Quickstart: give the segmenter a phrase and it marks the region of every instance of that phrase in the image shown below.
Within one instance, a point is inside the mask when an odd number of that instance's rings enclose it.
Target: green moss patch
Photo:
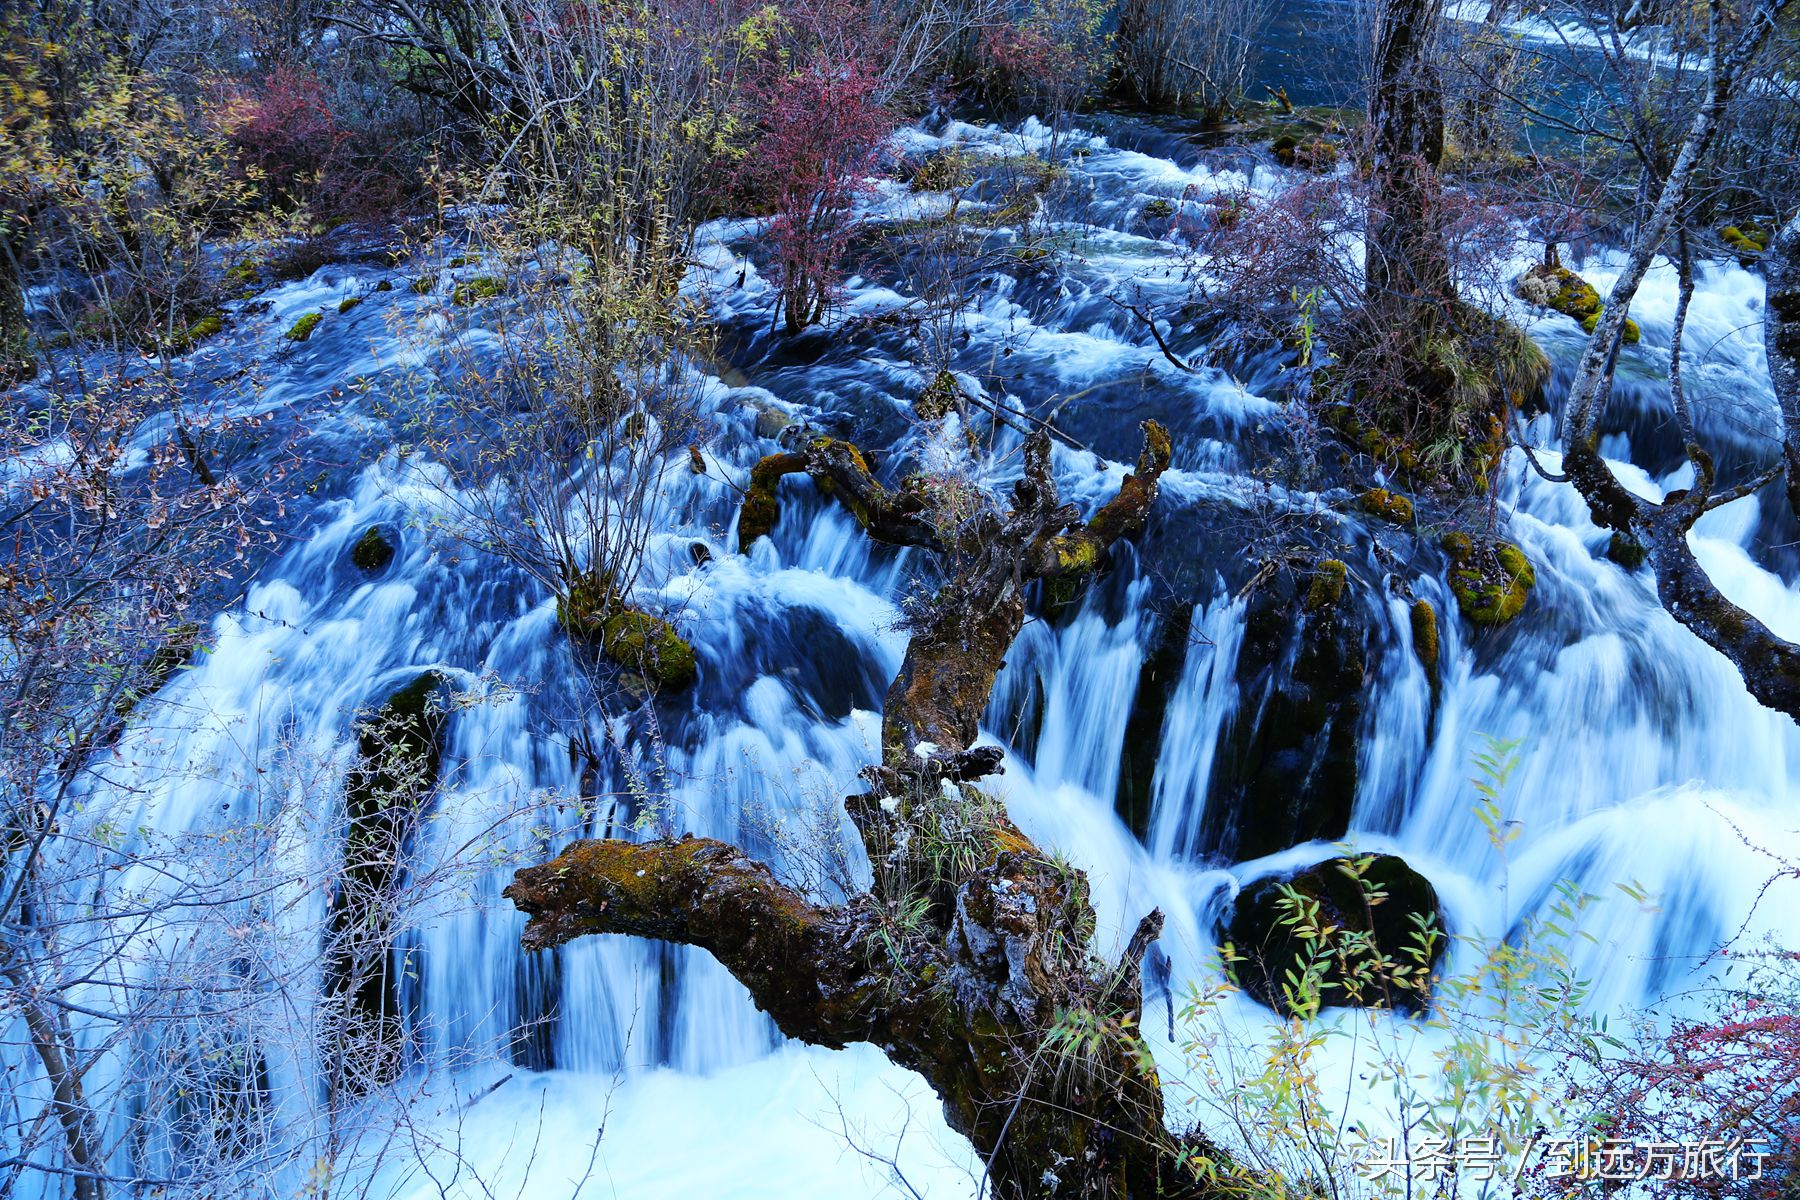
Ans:
[[[1535,583],[1535,571],[1523,552],[1514,544],[1500,540],[1478,542],[1465,533],[1446,534],[1441,544],[1451,560],[1449,583],[1464,616],[1477,626],[1492,627],[1502,625],[1516,617],[1523,608]]]
[[[502,294],[505,289],[504,281],[494,276],[483,276],[455,285],[452,290],[451,298],[453,304],[466,307]]]
[[[339,314],[344,314],[353,310],[363,302],[363,298],[359,296],[349,296],[342,300],[338,306],[338,310]]]
[[[1372,516],[1399,525],[1409,525],[1414,519],[1414,506],[1410,498],[1381,488],[1373,488],[1364,492],[1359,499],[1360,507]]]
[[[302,315],[283,336],[288,340],[296,342],[304,342],[309,339],[315,329],[322,319],[323,313],[313,312]]]

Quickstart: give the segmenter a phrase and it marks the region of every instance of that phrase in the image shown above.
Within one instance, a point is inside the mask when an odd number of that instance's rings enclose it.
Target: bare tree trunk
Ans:
[[[1767,279],[1768,297],[1764,324],[1766,352],[1773,390],[1783,419],[1783,459],[1789,505],[1796,516],[1800,518],[1800,212],[1796,213],[1774,240],[1763,260]]]
[[[590,933],[626,933],[704,947],[726,966],[789,1037],[832,1048],[867,1041],[925,1077],[941,1098],[948,1125],[967,1136],[986,1161],[996,1197],[1189,1197],[1207,1194],[1191,1165],[1196,1155],[1229,1166],[1213,1147],[1168,1133],[1157,1072],[1140,1034],[1139,961],[1161,929],[1161,913],[1145,916],[1118,962],[1100,965],[1089,952],[1095,922],[1084,875],[1038,849],[972,781],[998,770],[999,750],[971,747],[996,675],[1026,616],[1024,588],[1035,579],[1081,576],[1098,569],[1107,547],[1141,527],[1171,453],[1167,434],[1151,421],[1140,461],[1116,497],[1085,522],[1056,496],[1045,436],[1032,438],[1010,512],[991,511],[928,539],[961,565],[921,617],[886,700],[881,763],[864,771],[870,789],[845,801],[873,867],[873,890],[842,905],[819,905],[732,846],[708,839],[576,842],[549,864],[520,870],[506,893],[530,918],[522,943],[538,950]],[[806,469],[875,535],[921,545],[920,527],[871,514],[892,505],[853,446],[836,442],[768,465],[766,505],[781,474]]]
[[[1724,5],[1712,0],[1707,96],[1692,118],[1679,153],[1650,212],[1644,217],[1572,383],[1566,412],[1566,474],[1588,504],[1596,523],[1642,540],[1656,573],[1659,599],[1674,618],[1736,665],[1750,693],[1762,704],[1800,720],[1800,650],[1723,595],[1699,563],[1688,542],[1688,533],[1706,511],[1757,491],[1774,473],[1717,494],[1713,458],[1694,440],[1692,419],[1680,385],[1680,320],[1671,353],[1670,392],[1678,423],[1688,437],[1687,454],[1696,471],[1693,488],[1671,492],[1660,504],[1638,497],[1623,485],[1597,451],[1597,429],[1610,390],[1627,310],[1650,264],[1685,217],[1692,184],[1722,126],[1729,103],[1747,68],[1774,29],[1777,5],[1765,0],[1756,5],[1729,46],[1724,40]],[[1782,452],[1791,502],[1796,495],[1796,417],[1800,412],[1795,383],[1800,371],[1800,340],[1794,322],[1800,311],[1793,256],[1800,235],[1791,221],[1773,251],[1766,329],[1771,374],[1786,425]],[[1683,314],[1689,285],[1687,259],[1683,253]]]
[[[1396,322],[1410,321],[1422,307],[1430,314],[1454,298],[1448,246],[1435,221],[1433,201],[1444,147],[1444,98],[1436,54],[1442,20],[1440,0],[1388,0],[1381,8],[1375,67],[1369,102],[1373,163],[1366,270],[1366,301],[1372,311]]]
[[[63,1133],[64,1144],[73,1178],[75,1200],[105,1200],[101,1159],[75,1059],[73,1040],[66,1022],[36,997],[34,985],[25,972],[17,966],[9,966],[3,974],[13,986],[15,1000],[32,1044],[52,1088],[51,1108]]]

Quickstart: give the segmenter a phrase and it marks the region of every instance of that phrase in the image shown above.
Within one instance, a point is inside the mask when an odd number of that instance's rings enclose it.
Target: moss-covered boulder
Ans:
[[[337,311],[341,314],[345,314],[353,310],[363,302],[363,297],[354,295],[346,297],[340,301]]]
[[[670,622],[638,610],[625,608],[614,612],[602,623],[599,640],[601,648],[611,660],[639,675],[659,691],[684,690],[697,680],[697,658],[692,645],[680,637]]]
[[[1602,300],[1596,289],[1577,273],[1563,266],[1540,263],[1528,269],[1515,284],[1515,292],[1527,302],[1562,313],[1579,321],[1600,311]]]
[[[1271,143],[1271,149],[1276,159],[1284,165],[1307,170],[1325,171],[1336,165],[1340,154],[1338,143],[1320,134],[1304,136],[1288,131],[1275,137]]]
[[[692,685],[697,679],[697,658],[692,645],[680,637],[671,622],[629,606],[612,585],[610,577],[573,573],[571,582],[557,602],[558,621],[572,639],[596,645],[606,657],[658,691],[676,691]]]
[[[346,1005],[343,1050],[361,1057],[356,1069],[345,1073],[344,1087],[353,1092],[397,1077],[402,1061],[399,984],[405,970],[394,962],[393,893],[404,879],[406,854],[439,779],[446,708],[439,697],[445,680],[428,670],[388,696],[376,711],[357,725],[357,759],[344,784],[344,861],[330,899],[330,924],[323,965],[326,994]]]
[[[323,314],[319,312],[310,312],[299,317],[284,335],[287,340],[298,342],[303,342],[307,341],[323,318]]]
[[[1382,520],[1399,525],[1411,524],[1414,517],[1414,507],[1411,498],[1382,488],[1370,488],[1359,497],[1360,508],[1365,512]]]
[[[1490,627],[1502,625],[1512,620],[1523,608],[1535,583],[1535,571],[1521,549],[1512,543],[1498,540],[1477,540],[1462,531],[1444,535],[1442,546],[1450,561],[1449,583],[1464,616],[1478,626]]]
[[[353,545],[350,554],[353,565],[365,572],[374,573],[385,569],[394,558],[395,548],[383,529],[379,526],[370,526]]]
[[[219,334],[224,329],[224,320],[221,314],[209,314],[178,331],[169,339],[168,348],[171,353],[184,353],[204,341]]]
[[[1533,304],[1553,310],[1575,319],[1586,333],[1592,335],[1604,309],[1603,301],[1597,290],[1577,273],[1563,266],[1540,263],[1527,270],[1516,283],[1515,290],[1520,297]],[[1641,339],[1641,329],[1634,320],[1626,318],[1622,339],[1627,344],[1637,344]]]
[[[1410,610],[1410,623],[1415,654],[1429,675],[1435,678],[1440,656],[1440,636],[1436,609],[1429,601],[1421,599],[1414,602]]]
[[[1621,341],[1625,344],[1638,344],[1641,340],[1641,328],[1635,320],[1628,317],[1624,322],[1621,333]],[[1581,326],[1584,332],[1591,336],[1595,331],[1603,312],[1596,312],[1581,318]]]
[[[1605,556],[1611,561],[1623,567],[1628,571],[1634,572],[1644,565],[1648,557],[1648,549],[1638,538],[1626,533],[1614,532],[1610,537]]]
[[[1174,216],[1176,209],[1174,202],[1164,198],[1153,198],[1145,203],[1140,210],[1140,216],[1147,221],[1157,221],[1169,219]]]
[[[501,295],[505,289],[505,282],[498,277],[482,276],[454,285],[451,295],[452,303],[459,306],[472,306],[480,301]]]
[[[1377,1007],[1416,1013],[1429,1008],[1433,974],[1446,946],[1446,926],[1437,894],[1431,883],[1396,855],[1336,857],[1290,875],[1270,877],[1248,884],[1236,898],[1221,931],[1238,984],[1251,996],[1283,1014],[1309,1014],[1319,1008],[1338,1006]]]
[[[1304,603],[1305,611],[1312,612],[1334,606],[1342,599],[1347,585],[1348,575],[1347,565],[1339,560],[1329,559],[1321,562],[1313,571]]]
[[[1769,235],[1766,230],[1753,226],[1745,226],[1727,225],[1720,230],[1721,240],[1729,247],[1738,253],[1741,260],[1753,260],[1767,249]]]
[[[958,191],[971,185],[975,179],[974,163],[969,153],[956,146],[947,146],[929,155],[914,172],[908,184],[910,190],[915,192],[938,191]]]

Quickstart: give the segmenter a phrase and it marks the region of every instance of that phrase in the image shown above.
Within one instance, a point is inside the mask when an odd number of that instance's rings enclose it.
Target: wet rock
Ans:
[[[758,405],[755,423],[755,432],[758,437],[773,440],[778,439],[782,432],[794,424],[794,418],[785,411],[772,405]]]
[[[1399,857],[1389,855],[1332,858],[1296,873],[1257,880],[1244,888],[1230,908],[1220,935],[1234,948],[1236,981],[1254,998],[1282,1014],[1308,1013],[1316,1006],[1381,1007],[1414,1014],[1430,1007],[1432,974],[1444,954],[1446,924],[1434,886]]]
[[[1246,626],[1235,674],[1240,699],[1238,709],[1222,735],[1196,848],[1202,853],[1240,860],[1262,856],[1311,839],[1336,840],[1346,833],[1357,781],[1357,736],[1367,663],[1368,617],[1347,584],[1347,567],[1328,559],[1310,571],[1278,570],[1254,592],[1245,616]]]
[[[386,568],[394,557],[395,548],[379,525],[369,527],[351,548],[350,556],[353,564],[360,570],[370,573],[378,572]]]

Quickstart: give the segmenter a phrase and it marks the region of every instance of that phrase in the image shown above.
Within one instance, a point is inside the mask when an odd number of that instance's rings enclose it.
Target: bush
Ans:
[[[787,332],[792,334],[821,320],[836,295],[841,275],[840,263],[854,228],[854,204],[869,188],[867,177],[880,164],[882,145],[894,122],[878,100],[878,79],[862,65],[853,63],[830,67],[815,66],[781,78],[765,90],[765,126],[746,163],[743,176],[752,191],[764,197],[773,213],[769,229]]]
[[[297,207],[311,183],[321,176],[339,153],[348,135],[339,125],[317,77],[306,71],[280,66],[254,87],[227,92],[216,120],[244,163],[260,175],[271,203]]]

